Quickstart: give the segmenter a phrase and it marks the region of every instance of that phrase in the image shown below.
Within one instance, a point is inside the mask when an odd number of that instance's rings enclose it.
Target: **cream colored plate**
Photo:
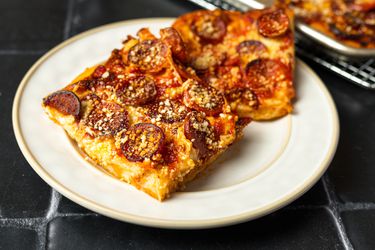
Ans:
[[[288,204],[306,192],[321,176],[329,165],[337,145],[339,128],[337,113],[330,95],[322,82],[308,66],[299,60],[296,65],[296,78],[297,96],[294,114],[272,122],[253,123],[246,129],[244,138],[221,157],[203,177],[191,183],[184,192],[175,193],[171,198],[161,203],[151,198],[140,191],[105,174],[84,160],[70,142],[63,130],[47,118],[41,107],[42,98],[48,94],[63,87],[88,66],[93,65],[106,59],[113,48],[120,48],[122,40],[129,34],[134,34],[142,27],[150,27],[155,34],[159,29],[170,25],[174,19],[154,19],[156,18],[119,22],[94,29],[69,39],[46,54],[31,68],[22,81],[15,97],[13,109],[13,125],[17,140],[24,155],[36,172],[50,185],[65,196],[81,205],[104,215],[121,220],[144,225],[169,228],[203,228],[223,226],[253,219],[262,216]]]

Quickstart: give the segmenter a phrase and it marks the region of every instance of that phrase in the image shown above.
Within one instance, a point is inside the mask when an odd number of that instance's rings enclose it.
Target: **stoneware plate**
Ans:
[[[47,118],[41,107],[42,98],[48,94],[61,88],[67,84],[87,67],[103,61],[109,56],[112,49],[121,47],[121,42],[129,33],[134,35],[141,27],[150,27],[152,32],[158,34],[158,29],[171,25],[173,18],[154,18],[125,21],[104,26],[85,32],[66,41],[43,56],[28,72],[22,81],[15,97],[13,108],[13,126],[18,143],[25,157],[36,172],[50,185],[63,195],[86,208],[107,216],[132,223],[165,228],[208,228],[233,224],[253,219],[265,215],[290,203],[312,187],[325,171],[334,155],[338,139],[339,129],[337,113],[331,97],[323,83],[307,65],[297,59],[295,82],[297,93],[293,114],[271,122],[254,122],[246,128],[244,138],[218,159],[202,177],[188,185],[186,190],[176,193],[169,199],[161,203],[129,185],[113,178],[88,162],[84,159],[62,129]]]

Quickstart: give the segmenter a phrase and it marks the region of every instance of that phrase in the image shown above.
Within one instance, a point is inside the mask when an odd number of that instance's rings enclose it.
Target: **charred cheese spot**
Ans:
[[[289,26],[289,19],[284,10],[280,9],[274,11],[266,13],[262,15],[258,18],[258,30],[260,34],[266,37],[276,37],[282,35],[288,30]]]
[[[77,118],[79,117],[79,116],[81,105],[79,98],[72,92],[71,91],[61,90],[63,91],[59,91],[55,92],[43,99],[43,104],[56,110],[65,115],[71,115]]]
[[[84,121],[85,125],[91,128],[100,135],[115,135],[119,132],[123,130],[128,128],[129,124],[128,117],[128,113],[119,105],[115,103],[102,102],[95,106],[89,114]]]
[[[129,161],[138,162],[144,161],[146,159],[157,161],[161,160],[161,154],[164,144],[165,137],[162,129],[155,125],[148,123],[139,123],[132,126],[125,134],[125,142],[121,146],[121,150],[124,155]]]
[[[146,40],[137,44],[131,48],[128,54],[128,61],[136,66],[140,69],[144,71],[156,73],[163,69],[167,61],[168,48],[165,44],[160,41],[156,40]]]
[[[155,99],[157,93],[154,79],[150,76],[144,75],[134,75],[125,79],[119,83],[116,87],[116,94],[120,101],[125,104],[136,105],[142,105],[150,102]]]
[[[194,80],[188,80],[187,84],[187,88],[184,92],[184,101],[187,106],[193,109],[204,112],[209,115],[215,115],[221,112],[224,104],[225,103],[224,98],[216,89],[207,85],[200,84]]]

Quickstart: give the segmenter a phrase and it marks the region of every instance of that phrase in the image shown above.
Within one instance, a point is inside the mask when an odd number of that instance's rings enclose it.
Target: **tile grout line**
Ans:
[[[353,202],[345,202],[347,203],[339,204],[338,205],[340,212],[344,211],[348,211],[365,210],[375,210],[375,203],[369,202],[371,203]]]
[[[354,249],[347,235],[346,230],[341,218],[340,213],[338,201],[336,194],[333,189],[333,187],[330,181],[327,172],[322,178],[323,187],[327,195],[328,200],[329,202],[329,206],[327,207],[328,211],[332,214],[335,223],[338,230],[339,236],[346,250],[352,250]]]
[[[38,236],[38,245],[39,249],[46,249],[47,235],[47,226],[49,222],[55,218],[58,213],[58,208],[61,198],[61,194],[58,193],[55,189],[51,188],[51,193],[50,204],[45,216],[43,219],[42,223],[39,224],[37,230],[36,229]]]

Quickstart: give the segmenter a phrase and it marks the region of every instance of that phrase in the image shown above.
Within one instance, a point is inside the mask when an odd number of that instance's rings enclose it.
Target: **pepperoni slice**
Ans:
[[[246,69],[246,76],[248,81],[249,87],[259,96],[264,96],[262,97],[271,96],[278,82],[283,81],[288,75],[287,67],[284,64],[277,60],[269,59],[257,59],[247,64]]]
[[[184,123],[184,133],[187,139],[191,141],[194,148],[198,150],[198,157],[203,158],[207,157],[211,151],[216,149],[218,145],[217,141],[218,137],[215,132],[214,127],[210,125],[209,121],[205,118],[205,114],[201,112],[191,111],[187,116]]]
[[[160,30],[160,32],[161,40],[169,46],[172,52],[173,56],[180,60],[181,62],[185,62],[186,60],[186,50],[185,45],[180,35],[177,31],[177,30],[171,27],[167,28],[165,28]]]
[[[81,105],[79,98],[72,92],[70,91],[62,90],[53,93],[43,99],[44,106],[48,106],[53,108],[65,115],[71,115],[77,118],[79,117],[79,116]]]
[[[187,115],[188,111],[187,107],[180,103],[172,100],[167,99],[165,100],[160,102],[152,105],[149,110],[148,113],[155,121],[161,121],[165,123],[172,123],[179,122],[185,119],[186,115]]]
[[[254,40],[246,40],[237,45],[236,49],[239,54],[242,55],[254,55],[258,57],[259,57],[266,53],[267,52],[267,48],[266,47],[262,42]]]
[[[163,149],[165,137],[162,129],[155,125],[148,123],[139,123],[134,125],[126,132],[125,137],[126,141],[121,145],[121,149],[125,157],[130,161],[134,162],[138,162],[142,161],[147,158],[154,160],[160,159],[162,150]]]
[[[258,98],[254,92],[247,88],[237,88],[226,92],[225,96],[228,101],[230,102],[234,102],[238,100],[239,100],[243,103],[247,104],[247,105],[256,109],[258,108],[259,104]]]
[[[128,57],[128,61],[138,66],[141,70],[154,73],[158,72],[162,70],[167,60],[168,46],[163,43],[159,41],[155,40],[145,40],[132,47],[129,52]]]
[[[128,116],[127,112],[119,105],[115,103],[100,103],[99,105],[95,106],[93,110],[89,114],[85,120],[85,125],[90,127],[99,132],[100,135],[115,135],[119,132],[129,127],[129,123]]]
[[[289,26],[289,19],[284,10],[280,9],[274,11],[266,13],[262,15],[258,18],[258,30],[260,34],[266,37],[275,37],[279,36],[283,34],[288,30]]]
[[[220,42],[223,38],[226,33],[226,26],[224,21],[220,16],[216,16],[211,14],[204,14],[206,15],[199,16],[197,20],[194,22],[193,27],[192,27],[194,31],[202,40],[206,42],[213,43]]]
[[[208,115],[215,115],[221,112],[224,104],[225,103],[224,98],[215,88],[205,85],[200,84],[194,80],[189,80],[187,88],[184,93],[184,101],[187,106],[193,109],[204,112]]]
[[[116,87],[116,94],[119,99],[125,104],[134,105],[142,105],[150,102],[155,99],[157,92],[155,82],[152,77],[144,75],[133,75],[120,82]]]

